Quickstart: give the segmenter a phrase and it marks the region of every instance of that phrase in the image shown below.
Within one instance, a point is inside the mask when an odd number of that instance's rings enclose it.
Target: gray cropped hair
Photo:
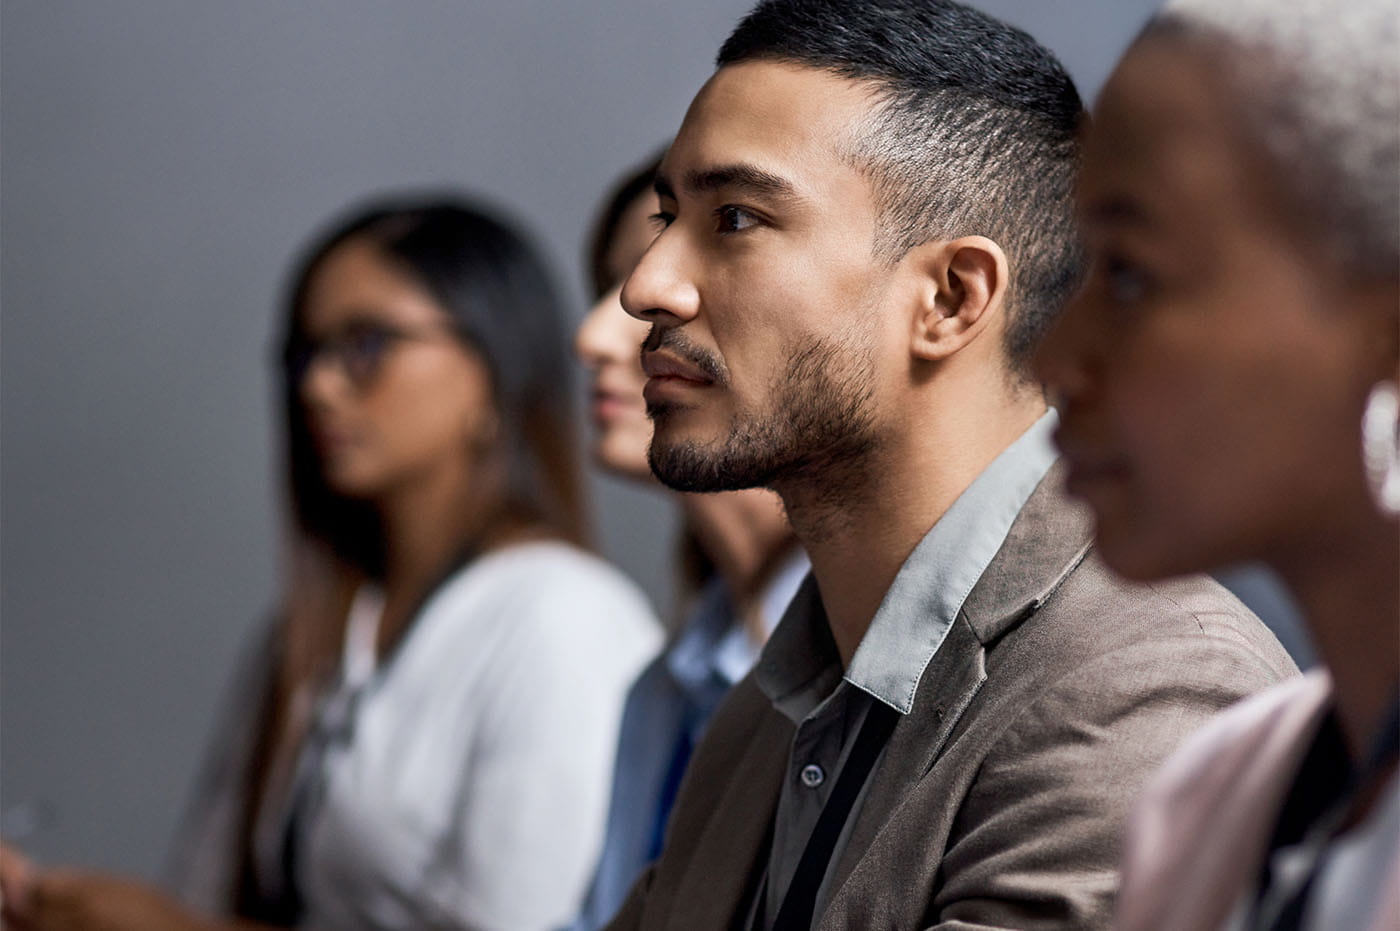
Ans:
[[[1169,0],[1142,38],[1173,35],[1215,43],[1243,127],[1271,158],[1305,215],[1346,266],[1367,276],[1386,281],[1400,276],[1400,5],[1393,0]]]

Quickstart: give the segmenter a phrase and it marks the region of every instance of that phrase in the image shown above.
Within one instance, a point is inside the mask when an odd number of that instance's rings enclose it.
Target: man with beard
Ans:
[[[664,226],[622,291],[626,310],[653,325],[642,351],[655,434],[649,456],[656,475],[679,491],[717,491],[764,485],[779,492],[814,568],[755,666],[718,711],[686,774],[660,859],[636,886],[612,928],[1103,928],[1109,921],[1121,824],[1133,796],[1157,762],[1214,710],[1291,672],[1291,662],[1261,624],[1224,590],[1200,576],[1136,589],[1113,579],[1092,554],[1088,516],[1065,499],[1048,441],[1056,420],[1025,368],[1033,344],[1080,276],[1070,207],[1081,101],[1054,57],[1023,33],[962,5],[941,0],[764,0],[722,46],[718,70],[696,97],[656,179]],[[1109,462],[1093,480],[1132,481]]]

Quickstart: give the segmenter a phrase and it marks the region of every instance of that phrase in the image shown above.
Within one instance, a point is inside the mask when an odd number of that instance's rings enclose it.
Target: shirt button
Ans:
[[[800,778],[803,784],[809,788],[817,788],[824,782],[825,778],[824,770],[819,765],[813,764],[809,764],[804,766],[800,773]]]

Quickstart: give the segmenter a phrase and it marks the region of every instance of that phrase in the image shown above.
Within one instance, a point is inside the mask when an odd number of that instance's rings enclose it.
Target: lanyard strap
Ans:
[[[784,898],[772,931],[808,931],[812,924],[817,895],[824,881],[835,847],[857,798],[900,716],[897,710],[880,701],[873,701],[846,762],[812,832]],[[762,916],[764,903],[760,902],[756,914]]]

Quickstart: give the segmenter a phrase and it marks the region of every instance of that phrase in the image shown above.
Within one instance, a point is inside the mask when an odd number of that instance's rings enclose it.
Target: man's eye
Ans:
[[[647,218],[651,225],[658,231],[670,226],[675,221],[675,214],[663,210],[652,214]]]
[[[726,205],[719,208],[715,211],[718,233],[735,233],[754,226],[759,221],[753,214],[741,207],[733,205]]]

